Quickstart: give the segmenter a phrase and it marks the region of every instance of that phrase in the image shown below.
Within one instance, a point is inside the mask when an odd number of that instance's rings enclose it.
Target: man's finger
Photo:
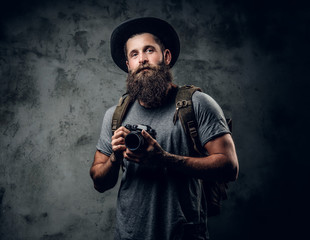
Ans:
[[[113,136],[111,137],[114,138],[125,137],[129,132],[130,134],[130,131],[124,127],[121,127],[115,131]]]
[[[134,158],[143,158],[144,154],[142,152],[136,153],[138,152],[134,152],[130,151],[127,147],[126,152],[126,153],[129,157]]]
[[[154,141],[153,137],[146,131],[145,130],[141,130],[143,131],[141,132],[143,137],[144,137],[147,142],[150,143]]]
[[[125,143],[124,138],[118,138],[116,139],[112,139],[111,144],[114,145],[125,145]]]
[[[124,152],[124,158],[128,160],[129,161],[137,163],[140,163],[140,159],[127,154],[128,153]]]
[[[113,152],[124,151],[126,150],[126,147],[123,145],[114,145],[116,146],[112,146],[112,148]]]

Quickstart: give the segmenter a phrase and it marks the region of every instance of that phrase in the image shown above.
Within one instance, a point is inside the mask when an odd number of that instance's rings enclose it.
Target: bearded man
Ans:
[[[160,19],[154,18],[139,18],[126,21],[115,29],[111,37],[111,52],[113,60],[123,71],[128,72],[127,83],[127,91],[130,98],[135,100],[130,107],[123,120],[122,125],[112,135],[112,116],[117,106],[109,108],[105,114],[103,121],[102,128],[90,174],[93,180],[95,188],[101,193],[116,186],[120,169],[123,168],[117,203],[115,239],[150,240],[168,240],[172,239],[181,240],[209,239],[207,227],[207,208],[200,180],[202,178],[225,181],[234,181],[238,174],[238,161],[233,141],[222,111],[218,104],[207,94],[200,92],[195,92],[192,97],[192,103],[198,125],[198,130],[201,146],[208,154],[198,158],[188,145],[187,137],[182,128],[180,121],[173,122],[175,111],[175,99],[178,88],[173,82],[170,68],[174,65],[179,55],[180,45],[178,35],[170,24]],[[130,132],[126,124],[134,125],[139,124],[150,126],[157,131],[156,138],[143,129],[141,133],[146,143],[142,151],[133,151],[126,147],[125,139]]]

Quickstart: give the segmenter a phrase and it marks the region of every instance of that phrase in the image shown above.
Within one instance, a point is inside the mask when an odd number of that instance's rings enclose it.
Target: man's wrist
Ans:
[[[114,165],[115,164],[120,163],[121,159],[120,154],[116,154],[114,151],[110,156],[110,158],[109,158],[111,163]]]
[[[185,157],[173,154],[166,152],[165,152],[162,157],[162,162],[167,165],[169,166],[170,165],[181,165],[181,166],[185,164]]]

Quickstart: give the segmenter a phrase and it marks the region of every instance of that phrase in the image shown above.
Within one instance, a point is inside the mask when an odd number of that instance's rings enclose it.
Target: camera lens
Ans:
[[[125,138],[125,144],[128,149],[133,152],[136,151],[141,150],[141,148],[144,144],[144,140],[143,136],[139,133],[135,132],[136,133],[130,132]]]

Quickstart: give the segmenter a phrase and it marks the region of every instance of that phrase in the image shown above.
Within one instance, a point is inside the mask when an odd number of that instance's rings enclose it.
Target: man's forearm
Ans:
[[[224,154],[214,154],[209,156],[201,157],[193,157],[181,156],[168,153],[164,153],[163,162],[167,165],[183,173],[191,176],[197,178],[204,179],[208,179],[220,181],[233,181],[236,179],[238,170],[237,166],[234,165],[232,160]]]
[[[145,156],[151,160],[159,161],[165,165],[190,176],[197,178],[224,181],[233,181],[237,179],[239,166],[234,144],[230,134],[225,134],[207,142],[203,147],[209,154],[208,156],[198,157],[181,156],[169,153],[162,148],[157,141],[150,136],[147,132],[143,130],[142,133],[143,136],[149,144]]]
[[[90,170],[90,174],[93,180],[95,189],[100,192],[103,192],[114,187],[117,182],[119,173],[120,165],[121,160],[116,158],[114,153],[112,153],[111,156],[104,160],[107,160],[103,162],[95,159],[94,163]],[[97,157],[98,159],[98,156],[94,156]]]

